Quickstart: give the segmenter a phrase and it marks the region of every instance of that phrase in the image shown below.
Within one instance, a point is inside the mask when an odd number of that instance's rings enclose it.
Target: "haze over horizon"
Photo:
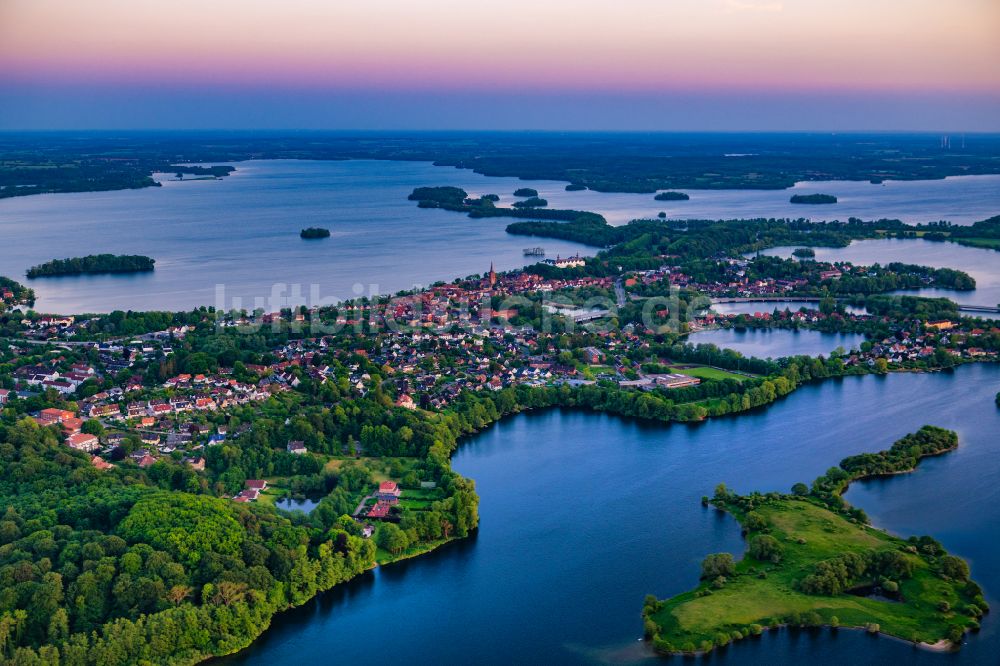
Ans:
[[[802,0],[637,0],[534,4],[521,0],[477,2],[473,5],[437,0],[415,3],[394,0],[352,5],[305,0],[274,3],[258,0],[174,1],[168,5],[117,0],[4,0],[0,16],[0,129],[536,129],[559,130],[795,130],[1000,131],[1000,4],[991,0],[896,0],[819,3]]]

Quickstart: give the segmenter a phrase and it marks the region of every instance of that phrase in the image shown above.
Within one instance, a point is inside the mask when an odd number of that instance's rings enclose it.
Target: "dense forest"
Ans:
[[[886,220],[868,222],[852,219],[847,222],[826,222],[816,223],[800,220],[766,218],[733,220],[636,220],[621,226],[608,225],[602,218],[582,218],[566,223],[539,221],[513,222],[506,227],[508,233],[568,240],[598,247],[617,246],[606,255],[618,258],[656,254],[689,254],[708,259],[718,252],[749,252],[781,245],[798,245],[844,247],[852,240],[879,237],[879,231],[898,229],[905,226],[901,222]]]
[[[0,522],[0,653],[7,664],[180,664],[234,651],[259,635],[275,612],[310,599],[315,593],[363,572],[372,562],[375,545],[360,538],[347,521],[327,525],[299,524],[270,510],[188,492],[168,491],[184,470],[163,461],[144,472],[133,466],[101,471],[92,466],[87,455],[64,447],[53,429],[41,428],[28,418],[11,422],[6,417],[0,431],[0,496],[7,508]]]
[[[140,255],[122,255],[100,254],[82,257],[54,260],[34,266],[28,269],[26,274],[28,278],[89,274],[146,272],[154,270],[155,260],[149,257]]]
[[[649,193],[667,189],[783,189],[806,180],[898,180],[937,179],[955,175],[1000,173],[1000,138],[985,135],[968,138],[963,147],[942,148],[938,134],[745,134],[444,132],[412,134],[388,133],[255,133],[251,134],[198,132],[187,135],[148,133],[47,133],[10,134],[0,139],[0,198],[37,193],[108,190],[153,186],[153,172],[173,173],[198,167],[177,166],[199,162],[221,162],[254,159],[386,159],[432,161],[437,164],[471,169],[486,175],[565,181],[594,190]]]

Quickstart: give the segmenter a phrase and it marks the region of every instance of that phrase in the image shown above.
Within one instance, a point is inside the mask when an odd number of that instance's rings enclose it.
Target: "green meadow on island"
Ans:
[[[658,652],[700,654],[783,626],[804,627],[858,628],[938,649],[959,646],[966,631],[978,629],[980,619],[989,609],[980,587],[970,579],[967,562],[946,553],[940,543],[928,536],[902,539],[872,527],[863,512],[847,505],[840,496],[852,481],[912,471],[922,457],[944,454],[959,446],[956,433],[926,425],[917,432],[905,436],[885,452],[848,457],[811,485],[796,484],[789,495],[774,493],[738,496],[721,484],[705,502],[730,513],[741,523],[749,548],[738,563],[730,553],[709,554],[702,564],[702,583],[694,590],[661,602],[650,594],[644,604],[645,632]]]

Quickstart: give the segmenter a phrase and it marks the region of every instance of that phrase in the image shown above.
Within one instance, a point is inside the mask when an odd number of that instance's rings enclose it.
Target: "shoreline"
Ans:
[[[908,645],[914,648],[938,654],[947,653],[954,653],[959,651],[946,639],[942,639],[933,644],[921,641],[912,641],[880,631],[870,632],[865,627],[840,625],[836,626],[825,624],[804,627],[785,623],[772,626],[765,627],[760,635],[744,637],[743,641],[761,638],[764,632],[772,633],[783,631],[795,631],[826,630],[832,633],[842,630],[863,633],[881,639],[886,639]],[[653,655],[659,657],[670,657],[703,658],[723,648],[714,648],[709,651],[700,650],[690,651],[660,652],[650,645]],[[740,641],[732,641],[726,648]],[[649,643],[645,638],[644,642]]]
[[[827,623],[812,625],[789,625],[786,621],[778,624],[763,626],[764,631],[772,631],[782,628],[796,628],[803,629],[816,628],[860,630],[876,636],[889,638],[922,649],[933,652],[959,652],[962,643],[955,643],[947,638],[941,638],[933,643],[911,640],[882,630],[880,626],[881,622],[872,622],[865,626],[851,625],[839,625],[835,627]],[[910,474],[916,471],[923,459],[936,457],[956,451],[959,445],[957,436],[953,445],[942,449],[922,454],[917,456],[912,467],[907,469],[889,472],[867,474],[846,480],[843,486],[835,490],[836,497],[843,497],[853,483]],[[656,645],[659,633],[645,638],[656,654],[667,656],[705,656],[714,651],[740,641],[760,636],[760,634],[747,634],[740,638],[730,639],[728,643],[714,646],[706,650],[686,651],[680,650],[659,650]],[[729,514],[736,519],[746,541],[747,529],[728,506],[721,506],[714,499],[710,504],[718,510]],[[858,527],[878,531],[897,539],[904,538],[887,529],[879,527],[868,521]],[[826,510],[843,517],[845,512],[851,505],[844,500],[842,509],[836,509],[822,505]],[[646,622],[653,621],[657,629],[662,628],[651,617],[644,608],[642,615]],[[972,627],[963,627],[962,637],[977,629],[980,625],[976,624]],[[745,559],[749,552],[749,542],[741,560]],[[871,455],[887,454],[887,449]],[[872,625],[880,628],[875,630],[869,629]],[[675,595],[667,600],[674,599],[681,595]],[[696,590],[701,588],[702,582],[700,581]],[[838,469],[848,470],[838,465]],[[807,498],[800,498],[804,501],[809,502]],[[897,440],[894,447],[902,440]],[[950,555],[945,550],[944,555]]]

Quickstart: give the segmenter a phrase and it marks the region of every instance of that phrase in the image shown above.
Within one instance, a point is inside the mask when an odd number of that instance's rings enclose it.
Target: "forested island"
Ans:
[[[852,481],[912,471],[922,458],[955,450],[959,439],[954,432],[928,425],[904,437],[884,452],[849,456],[810,486],[797,482],[789,495],[773,493],[738,496],[720,483],[709,503],[737,517],[747,538],[748,550],[738,563],[729,552],[708,555],[702,563],[702,583],[694,590],[661,602],[650,594],[644,603],[645,633],[659,653],[703,653],[778,627],[853,627],[939,648],[948,644],[958,649],[965,631],[978,629],[980,617],[989,610],[980,587],[970,579],[966,561],[948,554],[932,536],[900,538],[871,527],[863,511],[848,506],[841,496]]]
[[[587,189],[586,185],[571,183],[565,186],[565,191],[582,191]]]
[[[601,225],[606,225],[604,218],[598,214],[581,211],[541,208],[547,205],[547,201],[533,196],[523,201],[515,202],[511,208],[502,208],[495,205],[499,198],[495,195],[487,195],[472,199],[464,189],[451,186],[417,187],[408,196],[409,200],[418,202],[420,208],[438,208],[458,212],[463,212],[474,218],[501,217],[529,217],[538,219],[568,221],[592,221]]]
[[[65,276],[87,274],[127,273],[154,271],[155,260],[149,257],[141,255],[122,255],[101,254],[82,257],[54,260],[28,268],[26,274],[29,279],[44,277]]]
[[[310,228],[305,228],[300,231],[300,237],[303,239],[321,239],[330,237],[330,230],[325,228],[309,227]]]
[[[686,193],[673,191],[658,192],[653,198],[658,201],[682,201],[689,200],[690,196]]]
[[[797,248],[791,253],[796,257],[802,259],[808,259],[815,258],[816,254],[814,248]]]
[[[513,195],[517,197],[537,197],[539,193],[536,189],[524,187],[514,190]]]
[[[790,197],[790,202],[794,204],[807,204],[811,205],[830,204],[835,204],[838,200],[836,196],[825,194],[811,194],[807,195],[797,194]]]
[[[523,200],[514,202],[511,207],[518,208],[538,208],[548,206],[548,200],[540,198],[536,196],[532,196]]]

